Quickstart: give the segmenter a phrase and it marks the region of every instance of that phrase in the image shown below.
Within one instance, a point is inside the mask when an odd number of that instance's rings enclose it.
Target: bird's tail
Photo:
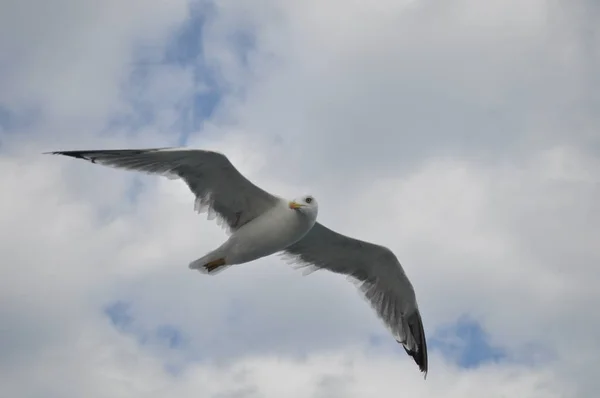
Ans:
[[[189,264],[189,268],[197,270],[201,272],[201,273],[213,275],[217,273],[222,271],[232,265],[227,263],[226,258],[224,254],[218,249],[217,249],[194,261]]]

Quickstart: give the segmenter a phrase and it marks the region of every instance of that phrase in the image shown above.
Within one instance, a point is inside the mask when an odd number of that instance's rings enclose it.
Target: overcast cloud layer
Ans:
[[[195,397],[218,398],[323,397],[596,397],[600,384],[597,373],[600,362],[600,290],[600,247],[600,120],[600,6],[591,0],[563,2],[502,0],[330,1],[223,0],[212,3],[169,1],[8,0],[0,4],[0,396],[13,397]],[[274,255],[211,277],[190,271],[186,265],[227,238],[215,223],[193,213],[193,197],[182,182],[118,171],[69,159],[39,155],[50,150],[183,145],[222,150],[245,175],[272,193],[293,197],[308,191],[320,199],[319,221],[343,233],[386,245],[395,251],[415,287],[430,344],[430,371],[426,382],[347,279],[321,271],[306,277]]]

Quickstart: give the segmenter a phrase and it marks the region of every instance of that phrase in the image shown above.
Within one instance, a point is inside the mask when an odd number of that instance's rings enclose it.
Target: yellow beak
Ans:
[[[289,203],[289,207],[292,209],[298,209],[302,207],[303,206],[293,201],[290,201]]]

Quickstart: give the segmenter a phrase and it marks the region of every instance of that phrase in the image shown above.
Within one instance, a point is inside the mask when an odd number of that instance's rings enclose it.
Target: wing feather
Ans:
[[[209,220],[217,216],[220,225],[228,227],[229,231],[235,230],[272,208],[280,199],[258,187],[243,176],[223,154],[213,151],[182,148],[151,148],[145,149],[65,151],[49,152],[53,154],[64,155],[116,168],[139,171],[150,174],[157,174],[173,178],[182,178],[196,197],[194,207],[197,212],[208,211]]]
[[[359,288],[379,317],[398,341],[426,375],[428,370],[427,346],[420,313],[417,305],[415,293],[412,285],[396,257],[388,248],[342,235],[316,222],[314,227],[299,241],[285,249],[285,254],[289,259],[313,270],[324,269],[337,273],[348,275],[358,282]]]

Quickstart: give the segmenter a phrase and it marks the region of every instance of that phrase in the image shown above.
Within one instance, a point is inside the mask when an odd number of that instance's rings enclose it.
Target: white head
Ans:
[[[309,195],[305,195],[289,202],[289,208],[299,212],[309,217],[312,221],[316,220],[318,212],[318,204],[316,200],[313,196]]]

